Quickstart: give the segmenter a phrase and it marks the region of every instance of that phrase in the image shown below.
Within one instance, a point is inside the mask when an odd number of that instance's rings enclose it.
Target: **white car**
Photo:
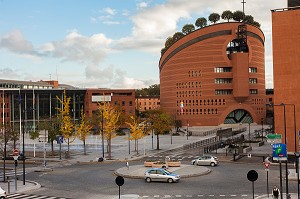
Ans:
[[[191,164],[192,163],[194,165],[204,165],[217,166],[219,163],[219,161],[217,157],[210,155],[205,155],[203,156],[202,156],[196,159],[192,160]]]
[[[6,199],[7,197],[6,191],[4,191],[0,186],[0,199]]]
[[[144,175],[144,179],[149,183],[152,181],[159,181],[172,183],[173,182],[178,182],[180,179],[180,175],[173,173],[170,172],[162,168],[153,168],[148,170],[147,170]]]

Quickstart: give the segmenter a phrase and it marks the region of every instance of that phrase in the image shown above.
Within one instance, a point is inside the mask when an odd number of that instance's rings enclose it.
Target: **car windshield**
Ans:
[[[168,175],[172,174],[171,173],[170,171],[164,170],[164,173]]]

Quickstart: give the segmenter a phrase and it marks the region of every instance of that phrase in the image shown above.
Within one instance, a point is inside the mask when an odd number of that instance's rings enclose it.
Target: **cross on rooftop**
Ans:
[[[241,2],[243,5],[243,13],[245,14],[244,10],[244,6],[246,2],[244,1],[246,0],[244,0]]]

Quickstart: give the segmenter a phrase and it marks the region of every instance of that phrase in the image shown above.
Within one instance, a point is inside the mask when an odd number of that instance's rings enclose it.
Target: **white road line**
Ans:
[[[183,197],[180,195],[175,195],[176,198]]]

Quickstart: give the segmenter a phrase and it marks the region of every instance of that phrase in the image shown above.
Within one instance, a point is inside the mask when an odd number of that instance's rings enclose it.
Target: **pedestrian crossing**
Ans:
[[[185,159],[192,160],[192,159],[196,159],[201,156],[186,155],[170,155],[169,158],[174,159],[181,161]],[[144,158],[158,158],[162,159],[167,157],[164,155],[149,155]]]
[[[250,194],[199,194],[197,195],[141,195],[140,198],[145,199],[165,199],[184,198],[184,199],[189,198],[196,198],[203,199],[212,198],[231,199],[250,199],[254,196]],[[258,197],[260,195],[256,195],[255,193],[254,197]]]
[[[18,193],[12,193],[14,194],[10,194],[6,197],[9,199],[67,199],[69,198],[59,197],[50,196],[34,195],[30,195]]]

